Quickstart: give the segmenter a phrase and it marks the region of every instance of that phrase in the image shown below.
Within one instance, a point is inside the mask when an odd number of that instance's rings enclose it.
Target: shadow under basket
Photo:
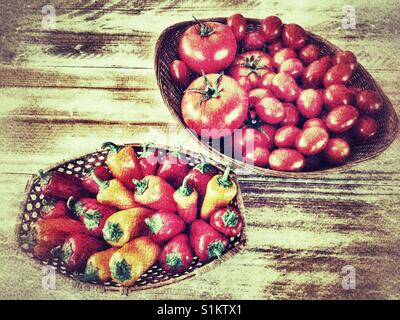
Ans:
[[[165,272],[158,263],[153,266],[138,279],[135,284],[129,287],[123,287],[118,284],[111,281],[107,282],[81,282],[83,273],[70,272],[59,258],[47,259],[38,259],[33,256],[33,248],[27,241],[31,232],[33,223],[39,219],[41,210],[43,208],[45,198],[41,191],[38,176],[33,176],[31,180],[27,182],[24,198],[21,205],[21,212],[16,230],[16,235],[20,246],[23,251],[31,257],[39,261],[44,265],[52,266],[56,271],[72,281],[74,286],[78,286],[84,288],[96,288],[101,291],[121,291],[127,294],[131,291],[147,289],[158,287],[178,282],[196,276],[213,269],[227,259],[239,252],[246,242],[245,227],[239,235],[230,238],[229,245],[225,253],[218,259],[213,260],[207,263],[203,263],[196,256],[187,271],[180,274],[174,274]],[[97,166],[104,165],[108,154],[108,150],[104,150],[85,155],[79,158],[63,162],[45,170],[46,171],[59,171],[82,178],[84,169],[89,169]],[[244,206],[239,184],[235,175],[231,172],[230,177],[238,186],[238,192],[231,204],[235,206],[239,209],[244,220]],[[186,156],[191,167],[199,163],[199,154],[190,151],[182,150]],[[157,149],[161,158],[167,151],[176,151],[178,148],[153,145],[151,146]],[[222,173],[224,169],[222,165],[211,159],[206,160],[215,167]],[[142,151],[142,146],[138,144],[131,144],[137,153]]]
[[[253,173],[271,176],[288,177],[307,177],[318,176],[330,172],[332,173],[342,171],[357,163],[363,162],[377,156],[385,150],[393,142],[397,135],[398,129],[398,117],[390,101],[379,86],[365,68],[359,64],[355,70],[351,79],[349,85],[363,89],[367,89],[375,91],[380,95],[384,104],[384,108],[377,118],[378,128],[377,134],[370,141],[353,145],[351,154],[346,163],[340,166],[327,166],[315,171],[301,172],[288,172],[278,171],[251,165],[224,154],[223,149],[220,151],[212,147],[213,141],[206,141],[200,140],[196,134],[191,130],[187,126],[183,120],[181,112],[181,101],[183,96],[184,90],[175,85],[170,76],[169,67],[172,61],[179,58],[178,49],[180,37],[187,28],[196,23],[195,21],[185,21],[171,26],[164,30],[158,39],[155,50],[155,68],[156,76],[163,100],[174,117],[199,144],[208,149],[211,155],[234,163],[236,166],[244,168]],[[312,33],[307,32],[308,38],[310,43],[314,43],[320,46],[322,54],[333,54],[340,49],[328,41]],[[248,31],[259,30],[260,26],[260,20],[256,19],[246,19]],[[212,21],[226,23],[227,18],[214,18],[201,21],[205,22]],[[193,72],[191,75],[192,81],[197,77]],[[217,145],[224,145],[223,141],[219,141]]]

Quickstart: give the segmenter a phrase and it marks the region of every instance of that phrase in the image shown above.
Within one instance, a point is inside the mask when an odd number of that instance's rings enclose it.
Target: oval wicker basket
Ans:
[[[102,291],[121,291],[127,294],[131,291],[158,287],[181,281],[201,274],[214,268],[222,262],[239,252],[246,242],[245,229],[238,236],[230,238],[229,248],[220,258],[207,263],[202,263],[196,256],[187,272],[180,274],[173,274],[167,273],[157,264],[150,269],[139,278],[132,287],[123,287],[111,281],[103,283],[97,282],[76,282],[81,280],[82,274],[78,274],[69,272],[58,258],[38,260],[44,265],[53,266],[56,271],[75,281],[74,285],[90,288],[96,287]],[[41,191],[39,183],[39,177],[35,175],[28,181],[25,192],[24,198],[21,205],[21,213],[16,230],[18,242],[23,252],[34,258],[31,245],[26,242],[33,223],[40,218],[40,212],[44,204],[44,197]],[[83,169],[90,168],[104,164],[109,150],[104,150],[88,154],[81,157],[60,163],[45,170],[50,171],[56,170],[82,178],[83,174]],[[238,192],[232,204],[238,207],[244,218],[244,206],[239,184],[235,175],[231,173],[230,177],[238,186]],[[199,154],[186,150],[182,150],[186,155],[190,165],[193,166],[199,162]],[[177,150],[175,147],[157,146],[153,146],[158,148],[161,157],[165,152]],[[219,170],[223,173],[224,167],[220,164],[211,159],[206,159]],[[136,152],[142,151],[142,146],[138,144],[129,144],[133,146]]]
[[[205,142],[199,139],[195,133],[187,127],[182,118],[180,104],[184,91],[174,84],[170,76],[169,69],[170,64],[174,59],[179,59],[178,50],[179,39],[183,32],[190,26],[196,23],[195,21],[185,21],[171,26],[164,30],[158,39],[155,50],[155,69],[158,85],[160,89],[163,100],[174,117],[189,133],[194,139],[200,143],[203,147],[207,148],[212,156],[216,156],[220,159],[224,158],[238,166],[243,167],[254,173],[273,176],[288,177],[308,177],[317,176],[331,172],[338,172],[348,168],[356,163],[362,162],[375,157],[384,151],[393,141],[396,138],[398,129],[398,118],[394,109],[390,101],[379,86],[365,68],[359,64],[351,78],[350,85],[364,89],[369,89],[378,92],[384,102],[384,109],[378,119],[378,131],[373,140],[353,146],[351,155],[347,162],[342,166],[330,167],[324,167],[317,171],[303,172],[283,172],[254,166],[230,157],[212,147],[212,141]],[[310,43],[317,43],[321,48],[323,54],[330,53],[334,53],[340,49],[328,41],[314,34],[307,32]],[[260,20],[256,19],[246,19],[249,30],[258,30],[260,26]],[[226,18],[211,18],[202,21],[213,21],[226,23]],[[192,74],[192,80],[196,75]],[[222,140],[219,145],[223,146]]]

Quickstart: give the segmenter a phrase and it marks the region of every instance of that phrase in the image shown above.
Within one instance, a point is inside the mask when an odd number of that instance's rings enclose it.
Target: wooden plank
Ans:
[[[57,10],[57,28],[53,31],[43,30],[41,26],[42,16],[41,9],[46,1],[36,1],[28,6],[24,5],[22,11],[16,3],[6,14],[18,17],[0,31],[4,35],[0,40],[0,59],[3,64],[21,64],[31,66],[57,65],[100,66],[136,67],[152,68],[153,60],[153,50],[156,40],[163,29],[176,22],[190,19],[193,13],[200,18],[213,16],[216,11],[223,16],[227,16],[236,11],[242,11],[246,16],[263,18],[266,12],[280,15],[284,21],[297,22],[310,30],[325,37],[341,47],[353,50],[357,55],[362,63],[369,67],[378,67],[399,68],[395,56],[399,49],[396,31],[400,25],[397,18],[391,16],[395,14],[396,2],[386,1],[384,5],[373,3],[354,3],[357,10],[357,28],[353,30],[341,29],[342,7],[348,3],[344,0],[337,3],[318,6],[305,2],[294,11],[289,9],[291,5],[289,1],[272,3],[251,1],[236,3],[232,3],[228,6],[212,1],[201,2],[195,7],[188,1],[181,2],[177,8],[170,0],[157,3],[144,1],[131,3],[124,1],[114,1],[110,2],[96,1],[83,6],[80,1],[72,3],[70,7],[63,7],[60,2],[53,3]],[[385,50],[379,49],[385,46]]]

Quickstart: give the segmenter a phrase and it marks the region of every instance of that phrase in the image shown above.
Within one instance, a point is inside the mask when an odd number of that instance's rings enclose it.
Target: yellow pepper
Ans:
[[[111,276],[114,281],[124,286],[129,286],[134,284],[136,280],[150,268],[154,265],[160,255],[161,249],[157,243],[153,241],[150,237],[146,236],[138,238],[131,241],[115,252],[112,256],[109,264],[111,272]]]
[[[106,250],[95,253],[88,259],[84,275],[84,281],[100,281],[104,282],[111,279],[111,274],[109,266],[110,257],[120,248],[116,247],[111,247]]]
[[[229,176],[230,170],[230,165],[228,165],[225,170],[223,174],[216,175],[208,182],[205,197],[201,209],[200,213],[200,217],[205,220],[208,220],[213,212],[218,209],[226,206],[233,200],[237,193],[237,187],[236,183],[231,180]]]
[[[104,225],[103,232],[103,236],[105,241],[107,241],[110,245],[120,247],[134,238],[139,236],[145,228],[144,220],[154,211],[147,208],[141,207],[143,208],[135,208],[119,211],[111,215],[106,221]]]

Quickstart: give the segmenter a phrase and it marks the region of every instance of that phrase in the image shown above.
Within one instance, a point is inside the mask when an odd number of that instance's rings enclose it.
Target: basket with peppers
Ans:
[[[33,179],[25,204],[19,236],[22,247],[32,253],[36,258],[46,261],[53,259],[60,268],[84,281],[105,284],[127,286],[144,285],[179,278],[212,261],[220,258],[227,252],[235,252],[244,243],[242,205],[239,187],[229,165],[225,169],[207,162],[204,157],[177,149],[169,151],[149,145],[118,145],[108,142],[103,144],[102,151],[71,161],[76,170],[70,171],[71,162],[45,172],[40,171],[38,178]]]

